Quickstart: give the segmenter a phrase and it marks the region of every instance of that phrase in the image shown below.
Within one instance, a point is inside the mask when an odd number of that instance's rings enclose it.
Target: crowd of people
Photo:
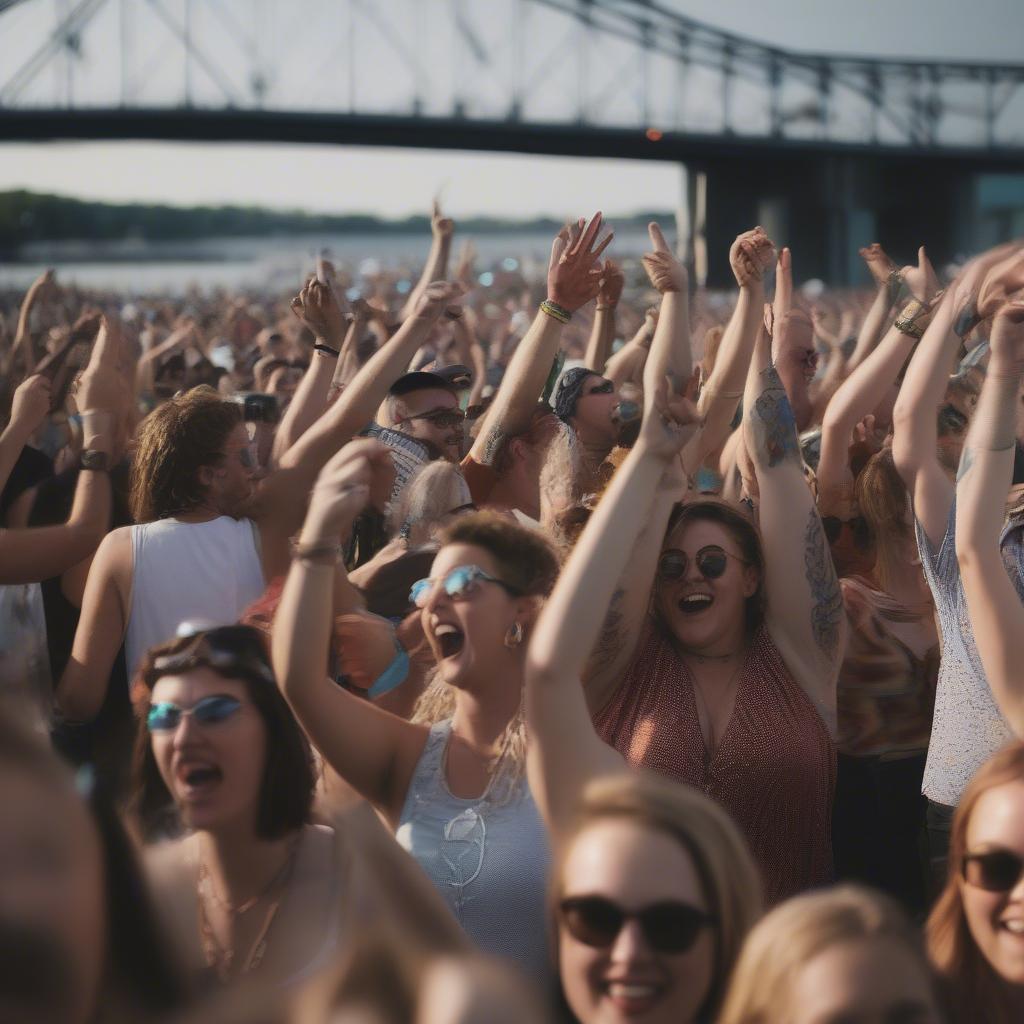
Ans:
[[[755,226],[731,246],[732,293],[698,289],[656,223],[643,259],[617,259],[602,215],[567,223],[554,239],[545,275],[512,258],[480,272],[471,245],[452,255],[454,224],[435,206],[430,250],[414,284],[393,266],[359,272],[321,257],[295,296],[198,290],[180,297],[82,292],[47,272],[23,295],[0,293],[3,428],[0,462],[0,1020],[22,1022],[644,1022],[682,1024],[996,1024],[1024,1019],[1024,676],[1014,653],[1024,651],[1024,248],[1011,242],[936,274],[924,249],[901,269],[877,243],[861,250],[874,287],[863,291],[797,287],[792,254]]]

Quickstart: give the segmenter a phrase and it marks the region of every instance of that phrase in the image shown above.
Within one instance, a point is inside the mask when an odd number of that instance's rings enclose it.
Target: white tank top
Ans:
[[[174,638],[179,625],[186,620],[198,620],[213,626],[235,623],[246,608],[263,594],[265,584],[253,521],[222,516],[204,523],[184,523],[172,518],[131,526],[133,572],[130,606],[125,643],[126,662],[130,679],[148,648]]]

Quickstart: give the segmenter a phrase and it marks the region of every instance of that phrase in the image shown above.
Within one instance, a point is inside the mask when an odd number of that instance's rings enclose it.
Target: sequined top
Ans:
[[[511,960],[542,986],[549,982],[554,972],[548,954],[545,896],[550,857],[546,831],[524,776],[509,799],[491,801],[489,790],[477,799],[462,799],[450,794],[444,775],[445,753],[451,732],[451,720],[434,724],[413,775],[396,834],[397,841],[413,856],[436,887],[465,931],[485,952]]]
[[[955,550],[956,502],[954,498],[942,541],[935,549],[918,522],[914,522],[922,566],[935,603],[942,643],[934,716],[923,783],[924,795],[936,802],[954,807],[971,778],[983,762],[1014,737],[991,693],[975,643]],[[1024,521],[1018,518],[1005,524],[1000,537],[1000,547],[1007,572],[1024,601]]]
[[[889,595],[877,589],[868,579],[852,576],[841,580],[844,605],[850,627],[847,647],[839,674],[837,692],[838,728],[837,746],[842,753],[857,756],[876,756],[888,759],[922,753],[927,748],[931,727],[940,657],[938,642],[920,656],[904,643],[892,628],[897,622],[912,623],[916,617]]]
[[[761,628],[753,639],[750,654],[738,681],[733,712],[714,755],[709,757],[700,727],[693,684],[688,668],[659,628],[649,622],[635,656],[615,694],[594,719],[598,734],[633,765],[651,769],[702,790],[729,812],[742,831],[761,870],[767,900],[771,905],[799,892],[832,880],[831,807],[835,785],[836,753],[827,728],[809,698],[791,676],[767,631]]]

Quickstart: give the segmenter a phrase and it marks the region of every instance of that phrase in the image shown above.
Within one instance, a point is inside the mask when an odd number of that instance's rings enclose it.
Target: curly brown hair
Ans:
[[[243,421],[241,408],[238,404],[224,399],[209,386],[200,386],[165,402],[146,418],[140,428],[133,455],[130,480],[130,508],[136,524],[170,517],[195,508],[204,499],[204,488],[200,480],[200,468],[218,463],[222,459],[224,446],[231,432]]]

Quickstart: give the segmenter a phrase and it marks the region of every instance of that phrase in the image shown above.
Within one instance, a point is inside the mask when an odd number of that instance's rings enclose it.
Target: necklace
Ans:
[[[260,892],[237,906],[221,898],[215,892],[204,862],[200,858],[197,887],[198,922],[204,957],[208,966],[214,968],[221,981],[227,980],[234,964],[236,952],[233,946],[221,944],[210,922],[206,906],[207,892],[215,903],[228,913],[228,935],[234,931],[235,921],[276,889],[278,893],[270,904],[252,945],[238,973],[244,974],[260,966],[266,951],[267,936],[284,896],[294,868],[302,836],[301,831],[293,843],[284,863]]]
[[[694,673],[690,672],[690,676],[698,718],[698,723],[705,738],[705,769],[709,768],[714,755],[717,751],[721,737],[716,735],[714,722],[703,690]],[[747,657],[743,656],[738,662],[723,690],[723,701],[734,697],[734,691],[740,676],[747,662]],[[726,721],[723,736],[732,717],[732,710]],[[706,723],[706,735],[703,727]]]

